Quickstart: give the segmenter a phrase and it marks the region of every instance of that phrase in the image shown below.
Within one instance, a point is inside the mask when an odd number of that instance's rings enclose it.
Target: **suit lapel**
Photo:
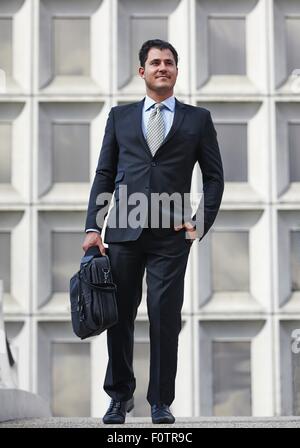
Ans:
[[[181,124],[184,117],[185,111],[185,106],[184,104],[180,102],[175,98],[175,112],[173,122],[171,127],[162,144],[159,149],[166,143],[169,141],[169,140],[179,128]]]
[[[172,137],[179,128],[183,120],[186,108],[184,104],[179,101],[175,98],[175,112],[173,122],[171,127],[169,131],[161,145],[157,151],[154,157],[161,151],[163,147]],[[135,130],[143,147],[151,159],[153,158],[152,154],[143,133],[142,128],[142,114],[144,101],[144,97],[140,102],[136,103],[135,106],[133,121],[135,128]]]

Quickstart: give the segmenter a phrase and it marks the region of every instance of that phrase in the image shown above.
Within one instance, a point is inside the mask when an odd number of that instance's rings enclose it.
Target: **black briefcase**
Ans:
[[[73,330],[75,334],[83,340],[89,337],[98,335],[118,322],[118,314],[116,298],[116,286],[113,281],[109,257],[107,254],[109,249],[106,249],[106,255],[102,256],[98,248],[94,247],[89,249],[81,260],[80,269],[70,280],[70,287],[71,317]]]

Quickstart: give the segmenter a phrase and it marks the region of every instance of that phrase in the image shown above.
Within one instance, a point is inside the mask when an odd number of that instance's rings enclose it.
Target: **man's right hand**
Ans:
[[[82,248],[85,253],[89,248],[97,245],[102,255],[105,255],[105,248],[103,244],[102,239],[99,233],[90,231],[92,232],[87,232],[86,236],[82,245]]]

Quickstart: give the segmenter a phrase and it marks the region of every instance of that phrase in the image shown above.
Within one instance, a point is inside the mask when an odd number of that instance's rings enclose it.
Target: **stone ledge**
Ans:
[[[127,417],[125,425],[104,425],[101,418],[83,418],[79,417],[65,418],[60,417],[44,418],[31,418],[9,421],[0,423],[0,428],[103,428],[107,429],[122,428],[166,428],[170,429],[174,428],[300,428],[300,417],[289,416],[287,417],[234,417],[230,418],[226,417],[177,417],[175,424],[162,424],[152,425],[150,417]]]
[[[51,411],[48,403],[39,396],[24,390],[4,388],[0,389],[0,404],[1,402],[0,411],[0,426],[7,421],[12,421],[17,424],[20,422],[30,422],[32,417],[44,417],[39,420],[43,421],[43,420],[47,421],[47,418],[51,416]]]

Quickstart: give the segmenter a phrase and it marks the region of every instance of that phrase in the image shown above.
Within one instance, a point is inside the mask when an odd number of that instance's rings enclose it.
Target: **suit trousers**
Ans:
[[[184,279],[189,254],[193,242],[185,237],[186,230],[182,229],[167,236],[160,237],[153,233],[151,229],[145,228],[138,239],[134,241],[108,243],[108,252],[110,259],[113,278],[117,286],[117,302],[119,318],[117,324],[107,330],[108,363],[103,387],[106,393],[115,400],[120,401],[128,400],[133,396],[136,386],[136,381],[133,368],[134,334],[134,323],[142,296],[143,277],[146,269],[147,299],[147,309],[149,321],[150,351],[150,367],[147,400],[151,405],[160,402],[170,405],[175,397],[175,382],[177,367],[178,339],[182,324],[181,316],[184,294]]]

